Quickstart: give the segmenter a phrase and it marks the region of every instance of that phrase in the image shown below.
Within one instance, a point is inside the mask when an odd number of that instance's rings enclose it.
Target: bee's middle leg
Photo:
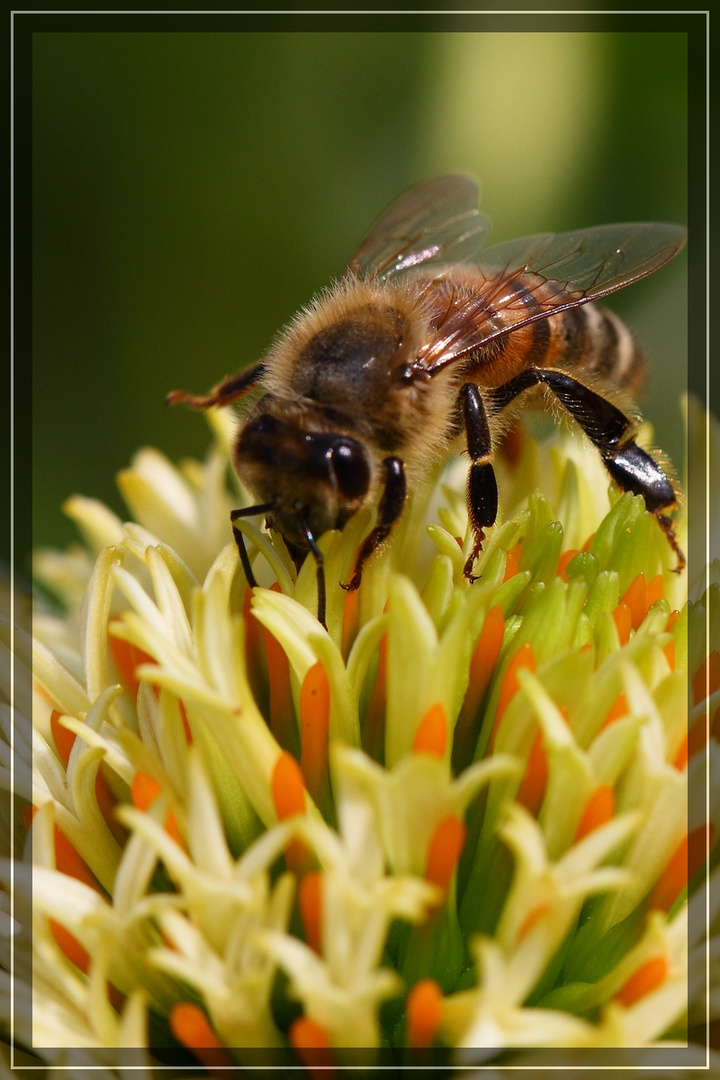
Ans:
[[[494,524],[498,510],[498,492],[495,474],[490,459],[492,452],[492,440],[486,410],[478,387],[472,383],[462,386],[461,397],[468,452],[471,460],[467,483],[467,505],[470,524],[473,531],[473,546],[464,566],[464,576],[472,582],[478,578],[472,573],[474,563],[481,551],[485,536],[485,530]]]

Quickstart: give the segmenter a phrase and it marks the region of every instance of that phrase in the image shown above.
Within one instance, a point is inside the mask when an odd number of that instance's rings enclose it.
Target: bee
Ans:
[[[448,175],[416,185],[395,202],[372,225],[341,278],[291,321],[261,361],[218,383],[206,396],[173,390],[166,399],[199,409],[230,404],[257,388],[263,391],[238,430],[233,449],[234,468],[258,503],[232,512],[231,521],[247,580],[255,583],[237,519],[263,513],[269,527],[280,531],[297,565],[311,552],[317,564],[318,618],[325,625],[325,580],[318,538],[329,529],[341,528],[366,504],[377,506],[377,521],[358,549],[347,590],[358,589],[365,564],[400,519],[409,491],[424,480],[433,464],[455,449],[468,451],[467,506],[473,541],[463,572],[470,581],[487,532],[498,514],[498,489],[492,462],[507,418],[526,402],[561,411],[576,422],[596,447],[610,477],[621,490],[641,494],[676,554],[678,572],[686,564],[668,515],[678,501],[673,483],[658,459],[635,442],[636,418],[630,395],[639,388],[644,361],[629,331],[611,311],[591,303],[657,270],[682,250],[687,232],[679,225],[655,223],[617,224],[558,234],[538,234],[484,248],[490,222],[478,209],[478,188],[470,176]]]

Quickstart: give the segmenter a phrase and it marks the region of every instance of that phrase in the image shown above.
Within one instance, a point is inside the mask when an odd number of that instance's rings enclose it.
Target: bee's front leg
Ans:
[[[478,578],[472,573],[473,564],[481,551],[485,536],[485,530],[494,524],[498,510],[498,489],[493,467],[489,460],[492,452],[492,442],[486,410],[478,387],[472,383],[462,386],[461,396],[468,451],[472,463],[468,474],[467,489],[467,504],[469,519],[474,538],[473,546],[464,568],[464,576],[472,582]]]
[[[377,525],[366,538],[357,554],[351,580],[346,584],[341,583],[343,588],[349,591],[355,591],[361,583],[363,568],[366,561],[389,534],[393,526],[401,516],[406,497],[406,482],[403,463],[398,457],[387,457],[383,462],[386,472],[385,486],[379,506]]]
[[[166,396],[166,404],[173,405],[181,402],[194,409],[205,409],[215,406],[222,406],[230,404],[246,394],[258,383],[265,373],[264,363],[260,362],[250,367],[243,369],[234,375],[226,378],[215,386],[207,395],[196,395],[183,391],[170,391]]]

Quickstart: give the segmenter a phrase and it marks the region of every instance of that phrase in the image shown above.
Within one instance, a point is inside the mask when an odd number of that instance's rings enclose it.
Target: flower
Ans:
[[[155,450],[142,450],[119,481],[135,521],[124,523],[92,499],[72,498],[66,507],[84,538],[76,550],[37,553],[36,576],[60,603],[39,602],[32,639],[14,634],[19,706],[34,726],[15,725],[13,784],[24,815],[23,859],[2,864],[3,885],[18,892],[14,916],[19,1000],[33,998],[34,1027],[15,1026],[21,1043],[49,1061],[114,1063],[113,1053],[138,1047],[147,1068],[169,1047],[181,1047],[204,1065],[253,1065],[259,1051],[274,1052],[273,1061],[344,1065],[356,1060],[414,1062],[431,1048],[437,1063],[529,1063],[533,1048],[675,1050],[702,1019],[704,938],[699,922],[709,852],[716,850],[718,805],[686,797],[718,764],[720,666],[714,622],[707,652],[699,629],[717,617],[720,567],[689,604],[666,539],[640,498],[612,490],[594,450],[565,432],[544,445],[523,437],[516,460],[499,459],[502,516],[489,534],[471,587],[462,574],[471,543],[458,464],[415,498],[388,544],[369,561],[358,593],[342,590],[371,513],[360,511],[343,532],[321,537],[327,588],[327,630],[317,621],[317,571],[312,557],[297,572],[280,536],[240,520],[260,586],[249,590],[227,523],[236,499],[227,486],[230,422],[218,412],[208,458],[176,468]],[[4,785],[11,782],[7,753],[2,764]]]

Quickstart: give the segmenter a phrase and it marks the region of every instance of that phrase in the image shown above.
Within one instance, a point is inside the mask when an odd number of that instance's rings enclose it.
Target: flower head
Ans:
[[[415,499],[391,542],[368,562],[359,593],[341,590],[370,519],[367,511],[320,539],[327,582],[327,631],[317,620],[317,576],[312,558],[297,572],[280,537],[241,520],[259,586],[249,589],[227,525],[233,500],[226,483],[230,429],[221,414],[213,417],[216,440],[205,462],[175,468],[156,451],[143,450],[119,481],[135,521],[124,523],[92,500],[75,498],[65,507],[80,527],[85,546],[67,553],[39,552],[36,574],[63,604],[37,611],[32,656],[34,729],[16,735],[16,791],[27,804],[25,858],[16,880],[22,897],[33,867],[34,976],[35,1029],[21,1036],[36,1047],[145,1048],[148,1063],[159,1046],[184,1045],[200,1062],[248,1063],[262,1047],[307,1063],[345,1063],[357,1047],[402,1063],[434,1044],[443,1061],[518,1060],[531,1047],[647,1048],[677,1045],[697,1018],[696,996],[688,1012],[687,986],[700,972],[702,937],[686,932],[708,852],[715,844],[717,807],[687,806],[688,778],[716,764],[720,663],[695,651],[692,627],[716,601],[717,583],[688,605],[667,542],[640,497],[614,494],[593,451],[566,434],[543,447],[525,438],[517,463],[501,462],[502,517],[489,534],[472,587],[462,575],[471,540],[456,468]]]

